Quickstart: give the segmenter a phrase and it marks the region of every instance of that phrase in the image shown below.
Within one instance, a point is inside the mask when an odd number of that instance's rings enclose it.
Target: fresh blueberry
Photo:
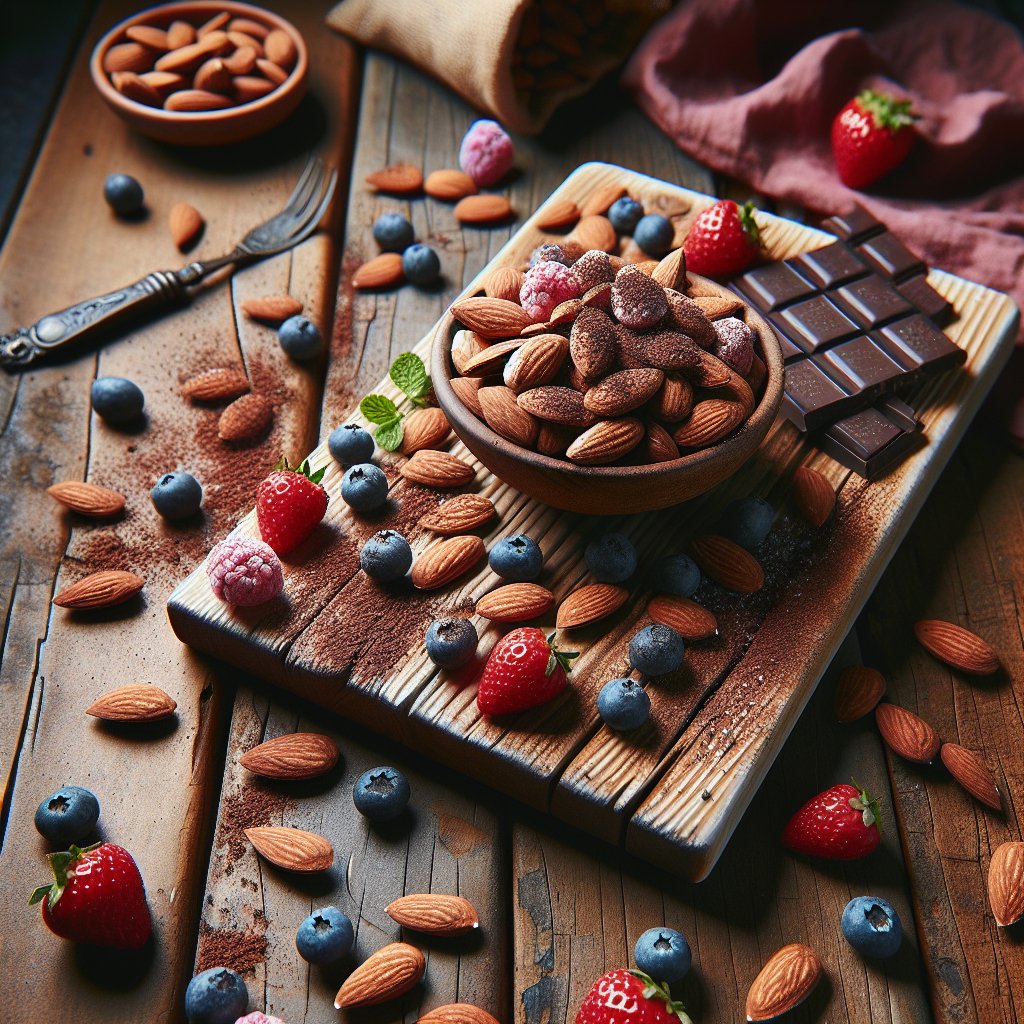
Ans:
[[[410,545],[403,535],[393,530],[383,530],[373,535],[363,546],[360,553],[360,566],[367,575],[380,582],[387,583],[394,582],[404,577],[412,565],[413,555]]]
[[[543,566],[543,555],[535,540],[525,535],[516,535],[501,540],[492,547],[488,559],[490,568],[499,576],[509,581],[522,582],[534,580],[539,576]]]
[[[644,252],[653,257],[662,257],[671,249],[674,238],[675,230],[670,220],[660,214],[648,214],[640,219],[634,228],[633,235],[634,240]]]
[[[755,552],[760,548],[771,529],[775,513],[771,504],[759,497],[748,497],[731,502],[723,512],[720,527],[721,533],[749,551]]]
[[[335,428],[328,437],[328,446],[332,457],[343,466],[352,466],[357,464],[370,462],[374,455],[375,445],[372,435],[357,424],[349,423]]]
[[[423,243],[416,243],[406,248],[402,255],[402,266],[405,277],[412,283],[418,285],[427,285],[436,281],[440,273],[440,260],[435,250]]]
[[[278,329],[278,339],[283,350],[292,359],[302,361],[311,359],[319,355],[323,347],[323,340],[317,327],[306,316],[296,315],[284,321]]]
[[[87,837],[93,830],[98,820],[100,809],[96,796],[90,790],[77,786],[65,786],[58,790],[40,804],[35,812],[34,823],[39,833],[53,845],[64,848]]]
[[[105,421],[114,424],[125,424],[137,419],[142,412],[145,400],[143,392],[139,386],[130,380],[118,377],[102,377],[94,381],[91,387],[91,400],[94,411]]]
[[[189,982],[185,995],[185,1012],[189,1024],[232,1024],[247,1011],[249,998],[245,982],[236,972],[224,967],[213,967],[198,974]]]
[[[403,216],[395,211],[382,214],[375,222],[372,229],[373,237],[383,251],[401,252],[414,243],[414,230],[410,222]]]
[[[682,663],[684,652],[684,643],[682,637],[671,627],[659,623],[646,627],[635,634],[629,643],[629,660],[632,667],[649,676],[661,676],[675,671]]]
[[[390,820],[401,815],[410,800],[410,787],[405,775],[397,769],[385,766],[372,769],[360,776],[355,785],[353,797],[356,808],[361,814],[374,821]]]
[[[618,234],[631,235],[634,231],[639,221],[644,215],[643,205],[629,196],[624,196],[614,202],[608,211],[607,216]]]
[[[381,507],[387,501],[388,487],[387,478],[381,469],[372,463],[362,463],[349,467],[342,478],[341,493],[343,500],[356,511],[367,512]]]
[[[853,899],[846,905],[841,918],[842,932],[849,943],[862,956],[874,958],[887,958],[896,954],[900,947],[902,939],[902,925],[898,914],[889,902],[879,897],[861,896]]]
[[[650,709],[650,699],[644,689],[636,680],[629,678],[617,678],[606,683],[599,692],[597,700],[597,709],[604,722],[612,729],[623,731],[638,728],[648,720]]]
[[[446,617],[433,621],[427,631],[425,641],[427,655],[434,664],[443,669],[455,669],[461,667],[471,661],[475,655],[478,643],[477,629],[469,619],[457,617]]]
[[[336,961],[351,952],[354,940],[354,930],[349,917],[331,905],[314,911],[304,919],[297,930],[296,939],[296,948],[303,959],[312,964],[322,964]]]
[[[585,560],[590,571],[599,582],[610,583],[620,583],[630,578],[637,569],[637,555],[633,545],[623,534],[611,533],[589,543],[585,550]]]
[[[656,593],[674,595],[684,597],[692,597],[699,587],[701,580],[701,572],[696,563],[686,554],[677,554],[668,557],[655,568],[652,578],[652,587]]]
[[[167,520],[178,520],[187,518],[195,514],[200,508],[203,496],[203,490],[198,480],[188,472],[179,471],[163,474],[151,491],[151,498],[158,513]]]
[[[110,175],[104,181],[104,198],[114,211],[120,216],[130,216],[138,213],[143,209],[144,199],[144,193],[141,185],[136,179],[128,175],[119,173]]]
[[[670,928],[652,928],[644,932],[637,941],[634,951],[634,958],[637,968],[647,974],[653,979],[671,986],[681,982],[690,970],[692,959],[691,949],[685,937],[679,932]]]

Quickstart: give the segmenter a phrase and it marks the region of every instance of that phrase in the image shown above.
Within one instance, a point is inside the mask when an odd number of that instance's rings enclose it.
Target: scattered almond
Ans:
[[[421,553],[412,566],[411,577],[413,585],[419,590],[428,590],[439,589],[463,575],[476,565],[485,554],[485,549],[482,539],[473,535],[466,536],[454,536],[436,543]]]
[[[277,326],[285,320],[302,312],[304,307],[302,302],[288,295],[258,297],[245,300],[240,304],[244,313],[251,318],[269,323]]]
[[[808,996],[817,984],[822,974],[822,965],[816,953],[806,945],[795,943],[782,947],[768,961],[757,976],[748,991],[745,1007],[748,1022],[757,1022],[773,1020],[794,1008]]]
[[[390,943],[372,954],[350,974],[337,993],[334,1004],[336,1009],[374,1005],[397,998],[410,990],[422,979],[425,968],[425,959],[421,951],[407,943]]]
[[[989,675],[999,670],[1000,662],[997,654],[981,637],[961,626],[942,620],[921,620],[915,624],[914,631],[918,640],[927,651],[940,661],[969,675]]]
[[[316,778],[329,772],[338,761],[340,753],[335,742],[327,736],[313,733],[292,733],[270,739],[250,749],[239,758],[239,763],[250,772],[256,775],[274,779],[299,780]]]
[[[834,699],[834,708],[837,722],[849,722],[859,719],[875,709],[886,690],[886,682],[881,673],[874,669],[858,665],[846,667],[840,676]]]
[[[467,196],[476,194],[478,189],[473,179],[460,170],[452,169],[443,169],[432,172],[427,176],[424,186],[424,191],[433,198],[445,201],[457,201]]]
[[[451,308],[452,315],[466,327],[476,332],[486,339],[511,338],[518,336],[521,330],[533,322],[522,306],[513,301],[483,296],[474,296],[455,302]]]
[[[1009,927],[1024,918],[1024,842],[1011,841],[1002,843],[993,853],[989,868],[988,879],[988,888],[989,900],[997,924],[1002,927]]]
[[[196,241],[204,227],[204,221],[200,213],[188,203],[179,202],[172,207],[169,214],[169,228],[172,240],[179,251],[185,251]]]
[[[112,490],[92,483],[75,481],[65,481],[47,487],[47,493],[60,503],[79,514],[91,517],[107,517],[117,515],[124,509],[126,501],[124,495]]]
[[[483,283],[486,296],[493,298],[498,298],[517,303],[525,277],[524,272],[514,267],[498,267],[489,274]]]
[[[422,517],[419,521],[420,527],[444,535],[457,535],[475,529],[492,519],[496,514],[495,506],[490,499],[477,494],[465,494],[455,496],[445,501],[434,511]]]
[[[580,210],[572,200],[566,199],[548,200],[540,210],[535,223],[537,228],[543,231],[552,231],[566,228],[576,223],[581,218]]]
[[[420,169],[408,163],[397,163],[370,174],[366,176],[366,182],[379,192],[401,195],[413,194],[421,191],[423,186],[423,178]]]
[[[996,811],[1002,811],[1000,795],[993,777],[984,761],[979,754],[958,744],[945,742],[940,749],[940,758],[947,769],[957,782],[972,796],[983,804]]]
[[[615,612],[625,603],[630,593],[624,588],[604,583],[598,583],[582,587],[568,595],[557,608],[556,627],[562,629],[577,628],[600,620]]]
[[[435,407],[427,407],[414,410],[405,417],[403,422],[404,430],[401,449],[403,454],[411,455],[420,450],[441,448],[451,433],[451,425],[442,409]]]
[[[401,254],[390,252],[384,252],[369,260],[356,269],[352,276],[351,280],[354,287],[362,289],[378,289],[392,287],[400,283],[404,277]]]
[[[479,599],[476,604],[476,613],[493,621],[504,622],[517,622],[528,621],[545,615],[554,608],[556,600],[554,594],[542,586],[531,583],[513,583],[499,587]]]
[[[145,581],[133,573],[121,570],[102,570],[89,575],[60,591],[53,599],[54,605],[74,609],[90,609],[110,607],[126,602],[137,595],[143,588]]]
[[[820,527],[827,521],[835,506],[836,496],[832,484],[822,473],[805,466],[799,466],[793,475],[794,498],[797,506],[804,518],[813,526]]]
[[[653,622],[669,626],[682,636],[684,640],[701,640],[715,635],[718,630],[717,620],[712,612],[688,598],[675,595],[660,595],[651,599],[647,607],[647,613]]]
[[[459,487],[469,483],[476,474],[473,467],[458,457],[449,453],[425,449],[415,453],[400,469],[402,476],[414,482],[439,489]]]
[[[103,720],[133,722],[155,722],[169,717],[176,711],[176,702],[159,687],[148,684],[130,684],[115,689],[101,696],[86,709],[86,714]]]
[[[486,1011],[474,1005],[466,1003],[455,1003],[438,1007],[419,1017],[417,1024],[499,1024],[495,1017]]]
[[[249,382],[244,372],[225,368],[213,368],[190,378],[181,387],[181,394],[192,401],[209,402],[231,399],[248,392],[250,388]]]
[[[876,723],[884,741],[895,753],[907,760],[918,763],[930,763],[939,752],[940,740],[932,726],[915,714],[901,707],[885,702],[877,704],[875,711]]]
[[[723,536],[709,534],[696,539],[693,544],[694,557],[701,569],[718,584],[728,590],[739,593],[752,593],[760,590],[764,583],[764,576],[762,568],[753,555],[739,545]]]
[[[470,224],[488,224],[497,223],[508,219],[515,214],[508,199],[503,195],[489,193],[477,195],[469,195],[460,200],[454,208],[454,214],[459,223]]]
[[[394,901],[386,907],[386,913],[404,928],[445,937],[458,936],[479,928],[479,919],[473,904],[462,896],[429,893],[431,894],[409,894]]]
[[[255,441],[264,435],[272,423],[274,413],[272,405],[259,394],[245,394],[238,398],[223,410],[218,422],[218,435],[221,440],[235,443]]]
[[[320,835],[291,827],[262,826],[244,829],[245,835],[259,854],[271,863],[284,870],[305,873],[324,871],[332,866],[334,859],[334,851],[330,842]]]

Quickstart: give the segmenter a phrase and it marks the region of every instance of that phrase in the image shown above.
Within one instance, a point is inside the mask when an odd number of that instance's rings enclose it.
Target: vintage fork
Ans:
[[[153,313],[161,307],[184,302],[193,294],[192,289],[209,275],[233,263],[236,269],[293,247],[313,233],[331,200],[337,181],[337,170],[328,170],[318,157],[311,157],[302,172],[291,196],[281,211],[249,232],[230,253],[217,259],[191,262],[177,271],[157,271],[126,287],[79,303],[62,311],[45,316],[33,325],[0,338],[0,364],[6,369],[20,369],[55,351],[142,313]]]

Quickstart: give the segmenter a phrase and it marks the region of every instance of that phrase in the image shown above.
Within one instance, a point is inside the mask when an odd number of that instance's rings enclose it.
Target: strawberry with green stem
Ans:
[[[879,802],[854,782],[834,786],[812,798],[794,814],[785,827],[782,837],[783,845],[793,852],[830,859],[845,860],[859,859],[874,851],[881,842]]]
[[[919,117],[911,111],[911,101],[900,99],[868,89],[848,102],[834,119],[831,130],[831,142],[835,163],[840,179],[851,188],[862,189],[874,183],[903,163],[911,149],[916,135],[912,125]]]
[[[555,646],[555,635],[545,636],[543,630],[535,627],[521,627],[513,630],[496,643],[487,660],[478,686],[477,705],[482,714],[493,716],[519,712],[548,702],[564,689],[572,661],[579,653],[562,651]]]
[[[279,556],[291,551],[306,537],[323,518],[327,510],[328,497],[320,482],[325,472],[325,468],[312,472],[307,458],[297,469],[291,470],[286,459],[257,487],[256,504],[257,519],[261,537]]]
[[[696,217],[683,244],[687,269],[698,274],[715,277],[733,275],[747,268],[760,257],[760,235],[752,214],[756,211],[750,201],[740,207],[732,200],[719,200]]]
[[[606,973],[596,981],[582,1002],[575,1018],[575,1024],[693,1024],[681,1001],[674,1000],[667,985],[658,983],[641,971],[620,968]]]

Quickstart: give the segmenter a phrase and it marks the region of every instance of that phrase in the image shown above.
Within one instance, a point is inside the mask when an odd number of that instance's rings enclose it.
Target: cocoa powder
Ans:
[[[200,927],[196,966],[197,973],[215,967],[224,967],[241,974],[252,971],[257,966],[265,961],[268,945],[266,936],[267,922],[261,911],[257,911],[254,924],[246,930],[217,929],[202,921]]]
[[[226,848],[226,863],[229,867],[251,847],[244,830],[274,824],[280,824],[286,812],[295,805],[291,798],[262,784],[258,779],[241,786],[239,790],[225,798],[222,805],[216,845]]]

